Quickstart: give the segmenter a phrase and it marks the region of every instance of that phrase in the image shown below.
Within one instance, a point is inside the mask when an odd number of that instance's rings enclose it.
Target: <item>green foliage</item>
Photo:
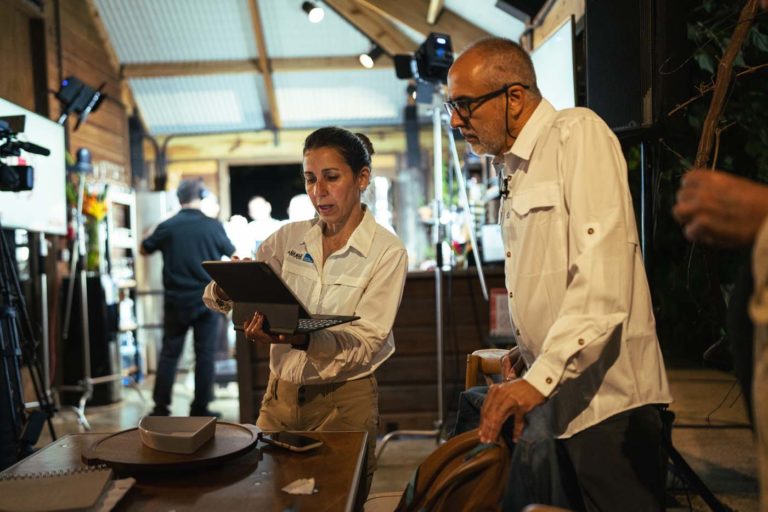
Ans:
[[[724,316],[717,306],[719,298],[711,293],[710,282],[715,278],[720,284],[720,294],[727,303],[736,271],[749,260],[743,252],[705,250],[689,243],[683,238],[681,229],[671,215],[680,178],[693,162],[712,94],[706,94],[669,118],[662,119],[660,129],[662,142],[658,155],[658,173],[654,178],[653,251],[647,262],[652,289],[659,335],[665,355],[673,361],[698,364],[705,349],[726,333]],[[715,166],[719,169],[762,181],[768,180],[768,67],[736,78],[735,74],[768,62],[768,14],[760,13],[734,65],[734,81],[729,91],[726,106],[718,125],[722,128]],[[701,87],[714,83],[717,66],[736,25],[744,0],[703,0],[689,15],[687,32],[691,47],[689,66],[680,66],[681,72],[690,72],[690,97],[697,96]]]

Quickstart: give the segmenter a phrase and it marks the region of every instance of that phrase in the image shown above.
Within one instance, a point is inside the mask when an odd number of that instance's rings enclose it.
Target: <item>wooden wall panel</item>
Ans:
[[[105,84],[103,91],[107,96],[97,111],[91,114],[84,125],[74,132],[76,119],[72,118],[67,122],[70,136],[70,151],[74,152],[81,147],[86,147],[91,151],[94,162],[105,160],[124,167],[126,171],[125,176],[130,177],[129,137],[128,132],[128,118],[125,106],[121,104],[121,81],[118,69],[114,68],[110,62],[109,54],[92,18],[86,0],[68,0],[60,2],[62,68],[49,73],[54,83],[53,89],[58,90],[58,77],[75,76],[89,86],[95,89]],[[53,59],[57,66],[59,60]]]
[[[34,112],[33,68],[30,61],[31,51],[29,31],[29,25],[30,13],[28,8],[24,8],[19,0],[0,0],[0,97]]]

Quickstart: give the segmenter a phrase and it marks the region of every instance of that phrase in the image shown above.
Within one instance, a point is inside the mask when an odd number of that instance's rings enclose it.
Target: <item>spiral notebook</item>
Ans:
[[[110,489],[113,476],[112,469],[104,465],[66,470],[27,474],[13,474],[0,477],[0,511],[7,512],[55,511],[55,512],[96,510],[106,492]]]

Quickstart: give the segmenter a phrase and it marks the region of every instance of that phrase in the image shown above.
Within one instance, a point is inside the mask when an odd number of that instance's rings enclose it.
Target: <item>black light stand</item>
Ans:
[[[86,173],[92,172],[91,155],[87,149],[81,148],[77,154],[77,163],[70,171],[79,173],[77,208],[75,215],[76,226],[70,263],[70,271],[63,323],[62,337],[64,341],[68,340],[70,333],[70,326],[74,296],[75,280],[79,281],[80,310],[82,359],[82,377],[75,385],[60,385],[58,390],[80,392],[78,406],[71,406],[84,430],[89,431],[91,427],[85,414],[85,408],[88,401],[93,397],[94,385],[120,380],[122,376],[120,372],[97,377],[93,377],[91,361],[91,339],[89,329],[89,316],[87,282],[87,272],[85,268],[86,254],[83,215],[83,206],[86,177]]]
[[[92,396],[93,392],[93,384],[90,378],[91,373],[90,358],[90,343],[88,317],[87,278],[84,268],[85,254],[85,244],[83,216],[82,210],[84,197],[85,175],[80,173],[78,187],[75,234],[72,246],[70,265],[70,270],[63,322],[62,335],[63,341],[67,341],[69,334],[75,283],[78,278],[80,282],[80,288],[83,358],[83,378],[76,386],[63,385],[58,388],[62,391],[78,391],[82,393],[77,407],[72,407],[80,423],[86,431],[91,429],[90,425],[85,415],[85,405]]]
[[[672,431],[675,414],[666,407],[662,407],[660,411],[662,423],[662,448],[668,460],[668,471],[678,477],[696,493],[700,496],[713,512],[731,512],[730,508],[721,503],[718,499],[684,459],[674,446],[672,440]],[[653,204],[652,189],[652,182],[649,187],[647,173],[649,150],[646,140],[653,133],[648,133],[648,129],[638,129],[631,132],[617,133],[620,139],[625,140],[638,137],[640,166],[640,241],[644,264],[648,267],[649,255],[648,233],[653,222],[652,209],[647,206]]]
[[[2,420],[3,446],[0,470],[32,453],[46,420],[52,439],[57,439],[51,419],[55,411],[47,395],[37,352],[37,346],[16,271],[15,262],[0,223],[0,349],[2,356],[0,360],[0,381],[2,385],[0,403],[4,404],[7,411],[0,412],[0,417],[8,418],[8,423]],[[30,378],[37,400],[37,409],[28,413],[24,398],[21,367],[25,364],[28,366]]]

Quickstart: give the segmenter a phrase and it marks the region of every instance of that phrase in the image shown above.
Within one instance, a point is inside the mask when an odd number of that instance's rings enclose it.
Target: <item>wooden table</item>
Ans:
[[[250,511],[342,511],[361,510],[365,480],[365,453],[367,432],[312,432],[307,434],[325,442],[321,447],[304,453],[296,453],[259,442],[258,446],[243,456],[213,467],[189,471],[149,472],[132,475],[137,481],[119,503],[115,510],[164,511],[194,510],[219,512]],[[19,474],[75,468],[86,465],[81,460],[81,452],[109,434],[86,433],[65,436],[4,471],[0,475]],[[280,489],[296,479],[315,477],[317,493],[310,496],[296,496],[285,493]]]

